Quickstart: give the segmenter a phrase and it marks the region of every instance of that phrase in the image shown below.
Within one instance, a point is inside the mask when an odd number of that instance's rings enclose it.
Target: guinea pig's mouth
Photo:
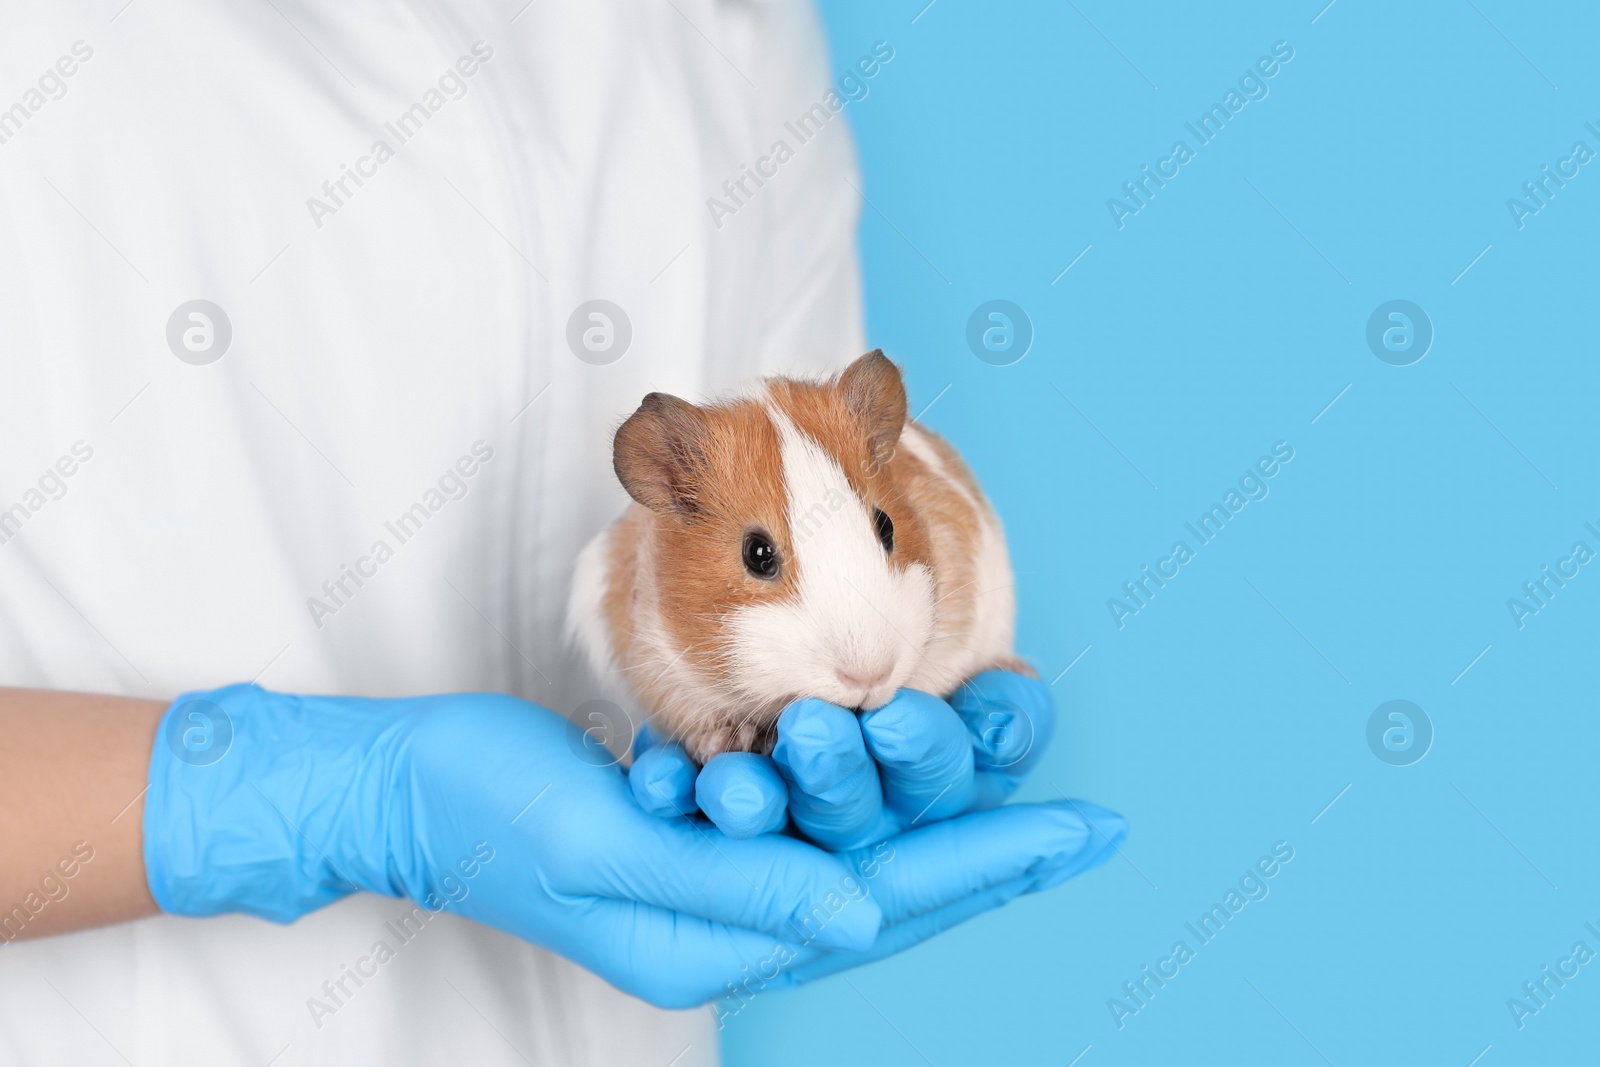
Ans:
[[[840,702],[842,706],[859,713],[877,710],[890,702],[898,690],[897,686],[886,681],[864,689],[857,689],[853,699]]]
[[[852,667],[836,667],[825,673],[818,672],[794,699],[808,697],[819,699],[857,713],[877,710],[892,700],[904,682],[899,663],[889,663],[864,670]]]

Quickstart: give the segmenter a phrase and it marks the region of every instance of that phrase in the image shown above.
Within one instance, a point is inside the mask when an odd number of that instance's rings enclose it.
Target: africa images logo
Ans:
[[[1141,212],[1170,181],[1178,177],[1183,167],[1196,158],[1200,147],[1210,144],[1249,103],[1264,100],[1270,92],[1268,83],[1296,56],[1293,48],[1286,40],[1273,43],[1270,56],[1264,55],[1237,80],[1237,88],[1228,88],[1220,103],[1214,103],[1195,120],[1183,125],[1196,142],[1193,147],[1184,139],[1176,140],[1165,157],[1158,159],[1154,166],[1145,164],[1136,178],[1124,182],[1122,190],[1125,199],[1107,198],[1106,207],[1117,230],[1125,229],[1127,219]]]
[[[468,94],[467,80],[473,77],[493,58],[494,50],[484,40],[473,42],[470,55],[462,55],[421,94],[420,99],[383,127],[398,146],[403,146],[419,134],[427,123],[451,102],[460,100]],[[338,214],[367,182],[378,175],[380,166],[396,157],[396,148],[381,138],[372,144],[367,153],[357,158],[354,167],[341,162],[339,175],[322,182],[322,196],[307,197],[306,206],[315,228],[322,228],[326,217]]]

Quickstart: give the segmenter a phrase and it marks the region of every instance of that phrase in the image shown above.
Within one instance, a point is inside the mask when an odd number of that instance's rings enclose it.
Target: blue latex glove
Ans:
[[[839,857],[776,833],[739,841],[690,819],[662,819],[641,808],[626,776],[571,723],[546,709],[497,694],[391,700],[301,697],[236,686],[179,698],[164,715],[153,751],[144,818],[145,861],[152,896],[167,913],[198,916],[241,911],[282,923],[358,890],[402,897],[486,923],[567,956],[629,992],[668,1008],[700,1004],[748,982],[752,967],[783,986],[903,948],[962,918],[1100,863],[1122,832],[1120,819],[1099,809],[1020,805],[922,830]]]
[[[965,812],[993,808],[1008,798],[1038,761],[1054,730],[1054,709],[1049,687],[1018,673],[993,670],[977,675],[946,702],[922,692],[903,690],[885,707],[860,715],[816,699],[796,701],[779,718],[778,739],[771,761],[741,753],[715,757],[699,772],[678,746],[658,744],[639,755],[632,772],[634,792],[646,809],[668,815],[699,810],[730,836],[747,837],[790,816],[797,830],[825,848],[843,852]]]

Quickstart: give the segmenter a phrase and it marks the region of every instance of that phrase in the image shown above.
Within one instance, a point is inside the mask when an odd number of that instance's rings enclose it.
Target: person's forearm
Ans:
[[[143,803],[154,732],[166,705],[160,702],[87,694],[0,688],[0,943],[126,921],[158,912],[148,889],[142,852]]]

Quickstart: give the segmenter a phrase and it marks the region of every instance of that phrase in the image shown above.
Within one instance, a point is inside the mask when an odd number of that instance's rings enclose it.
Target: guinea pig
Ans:
[[[614,434],[614,472],[635,503],[585,547],[577,561],[568,614],[569,632],[598,672],[619,674],[666,737],[678,740],[700,764],[723,751],[771,752],[780,713],[794,699],[813,696],[856,711],[881,707],[903,686],[946,696],[975,674],[996,667],[1033,673],[1013,655],[1014,583],[1001,526],[973,476],[951,445],[910,418],[900,369],[878,349],[827,381],[767,378],[752,395],[700,406],[663,393],[650,393]]]

